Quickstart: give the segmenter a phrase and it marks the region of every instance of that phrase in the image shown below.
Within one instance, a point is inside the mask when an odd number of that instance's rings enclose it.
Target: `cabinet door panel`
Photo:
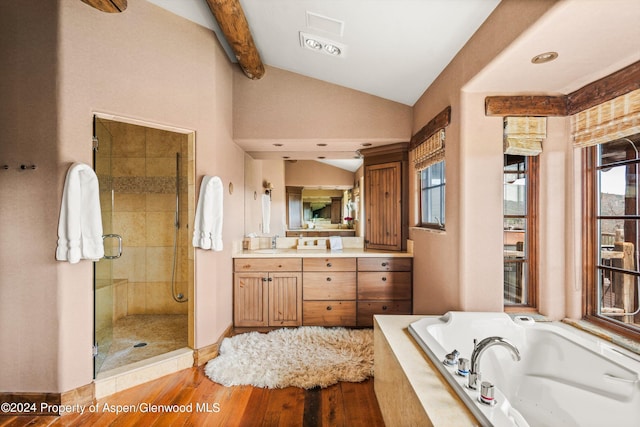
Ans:
[[[239,327],[252,326],[268,326],[268,316],[267,307],[265,303],[265,298],[267,298],[267,287],[268,285],[266,273],[243,273],[235,275],[234,282],[234,324]]]
[[[269,326],[297,326],[301,325],[302,315],[302,278],[301,273],[272,273],[269,277]]]
[[[356,285],[357,281],[355,272],[330,272],[326,273],[316,272],[305,272],[303,275],[303,296],[304,300],[356,300]]]
[[[358,272],[358,299],[365,300],[396,300],[411,299],[411,293],[412,273],[408,272]]]
[[[401,161],[368,166],[365,170],[366,194],[365,198],[367,219],[366,230],[367,248],[398,251],[402,249],[402,176]]]
[[[356,271],[356,258],[304,258],[303,265],[304,272],[311,271],[327,272],[332,271]]]
[[[315,326],[356,326],[356,301],[305,301],[303,304],[303,313],[304,325]]]

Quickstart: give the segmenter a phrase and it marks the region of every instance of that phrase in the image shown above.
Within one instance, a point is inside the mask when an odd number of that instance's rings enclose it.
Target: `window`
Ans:
[[[445,221],[445,162],[441,161],[428,167],[420,172],[421,192],[421,226],[444,229]]]
[[[639,195],[640,133],[624,138],[587,148],[585,155],[587,166],[583,185],[586,204],[586,231],[587,261],[588,269],[585,273],[587,296],[587,316],[622,332],[627,332],[632,335],[640,334],[640,306],[639,302],[640,280],[640,261],[638,245],[640,241],[640,200]]]
[[[535,306],[537,285],[536,281],[537,215],[537,181],[538,157],[504,154],[503,184],[504,188],[503,207],[504,301],[505,306]]]

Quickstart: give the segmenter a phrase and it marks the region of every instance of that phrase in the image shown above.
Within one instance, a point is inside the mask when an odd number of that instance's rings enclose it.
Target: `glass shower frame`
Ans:
[[[182,239],[186,233],[189,243],[195,207],[195,177],[194,173],[195,155],[195,131],[167,127],[109,115],[97,115],[94,119],[94,134],[97,138],[97,150],[94,150],[94,168],[99,178],[103,225],[103,232],[105,236],[111,235],[119,230],[114,230],[116,202],[119,194],[115,185],[114,168],[118,169],[114,161],[114,136],[100,120],[118,122],[128,125],[141,126],[150,130],[160,130],[186,135],[186,145],[180,150],[182,159],[181,170],[177,184],[183,189],[184,200],[179,217]],[[115,268],[113,260],[108,257],[118,253],[118,240],[105,238],[105,258],[94,264],[94,312],[95,316],[94,335],[94,377],[97,379],[109,351],[112,346],[115,314],[117,310],[114,293],[106,290],[121,285],[122,280],[114,278],[114,272],[123,268]],[[186,275],[186,288],[182,288],[186,298],[188,324],[186,330],[188,346],[194,348],[193,315],[194,254],[192,245],[187,244],[187,254],[181,266]]]

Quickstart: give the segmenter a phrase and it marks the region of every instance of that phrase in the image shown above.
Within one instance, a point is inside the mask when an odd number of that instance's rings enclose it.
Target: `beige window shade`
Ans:
[[[572,135],[574,147],[586,147],[604,143],[635,134],[640,132],[640,89],[639,89],[575,114],[571,118]]]
[[[421,171],[434,164],[444,160],[445,154],[445,133],[444,129],[441,129],[412,150],[413,154],[414,164],[416,171]]]
[[[504,117],[504,124],[503,146],[505,154],[528,156],[538,156],[542,151],[542,142],[546,137],[546,117]]]

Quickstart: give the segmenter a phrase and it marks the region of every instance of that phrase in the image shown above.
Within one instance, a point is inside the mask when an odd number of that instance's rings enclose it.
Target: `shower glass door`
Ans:
[[[109,257],[118,249],[111,247],[116,239],[105,239],[105,258],[94,264],[94,378],[98,374],[110,349],[113,337],[114,290],[113,275],[113,261]],[[98,177],[100,194],[103,234],[108,235],[112,233],[113,223],[113,190],[112,167],[112,135],[100,119],[94,118],[95,129],[94,134],[94,169]]]

